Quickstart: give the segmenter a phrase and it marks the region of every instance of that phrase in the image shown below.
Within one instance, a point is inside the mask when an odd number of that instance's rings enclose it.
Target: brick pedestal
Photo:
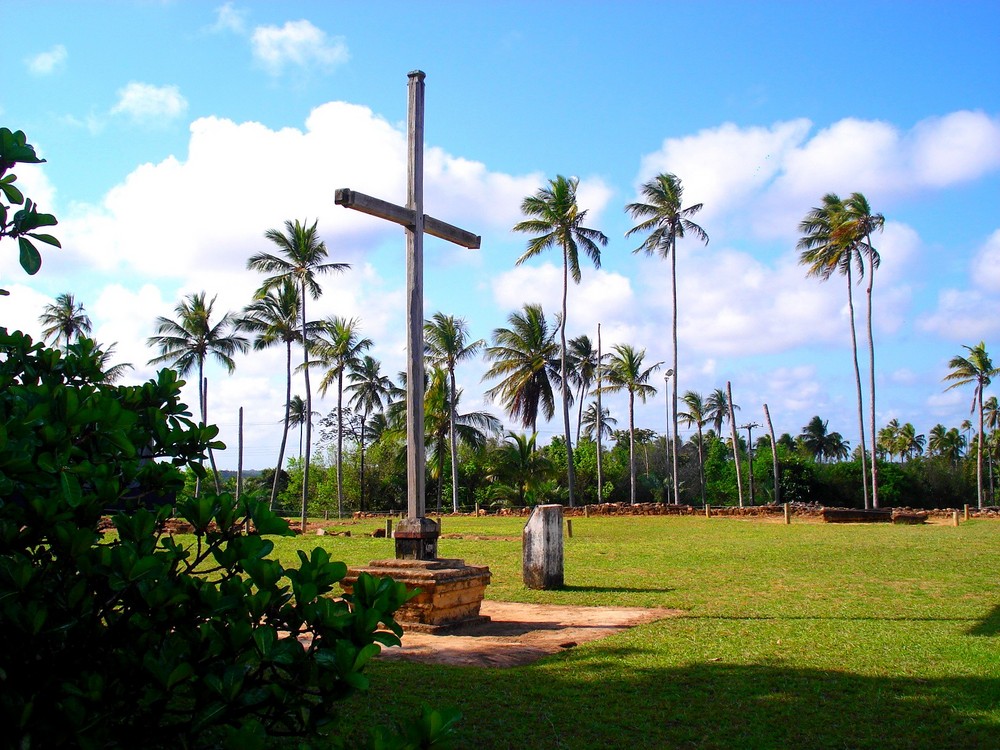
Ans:
[[[408,589],[420,589],[420,593],[397,611],[394,618],[406,629],[417,632],[444,632],[457,626],[488,620],[479,613],[486,587],[490,582],[491,574],[488,567],[466,565],[463,560],[449,559],[427,560],[411,560],[392,559],[373,561],[367,566],[349,569],[340,586],[349,594],[361,572],[381,577],[387,576],[405,584]]]

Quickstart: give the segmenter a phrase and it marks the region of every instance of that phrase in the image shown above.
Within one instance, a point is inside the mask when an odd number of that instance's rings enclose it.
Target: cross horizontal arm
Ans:
[[[415,215],[413,210],[349,189],[336,189],[335,198],[336,204],[394,222],[410,229],[414,227]],[[424,232],[439,238],[470,249],[480,249],[482,237],[430,216],[424,214]]]

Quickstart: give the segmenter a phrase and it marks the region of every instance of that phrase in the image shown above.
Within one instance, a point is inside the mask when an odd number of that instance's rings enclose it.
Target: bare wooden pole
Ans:
[[[598,361],[597,366],[596,415],[597,480],[598,486],[597,500],[599,504],[603,502],[602,444],[602,431],[603,427],[601,394],[602,390],[603,362],[601,339],[601,324],[598,322],[597,333]]]
[[[771,440],[774,484],[774,504],[780,504],[780,478],[777,443],[773,426],[770,416],[767,404],[765,402],[763,409]]]
[[[733,446],[733,453],[737,480],[739,507],[744,508],[741,471],[739,455],[739,446],[737,428],[735,424],[733,403],[731,387],[731,382],[727,381],[726,387],[728,404],[729,416]]]

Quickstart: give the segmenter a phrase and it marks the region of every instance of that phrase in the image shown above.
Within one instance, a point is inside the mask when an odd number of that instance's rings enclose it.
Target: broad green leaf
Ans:
[[[53,236],[48,234],[29,233],[29,237],[30,236],[40,241],[50,245],[56,246],[61,248],[61,244],[59,240]]]
[[[20,257],[20,264],[26,273],[33,275],[39,271],[41,266],[41,256],[37,250],[30,241],[23,237],[19,237]]]

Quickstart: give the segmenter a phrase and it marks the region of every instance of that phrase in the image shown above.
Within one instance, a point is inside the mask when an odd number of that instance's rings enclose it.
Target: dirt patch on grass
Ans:
[[[384,649],[379,658],[407,660],[449,665],[505,668],[532,663],[541,657],[573,647],[581,643],[606,637],[637,625],[682,615],[683,611],[662,608],[592,607],[528,604],[491,601],[483,601],[481,612],[491,620],[457,628],[446,635],[434,635],[411,632],[404,633],[401,648]]]

